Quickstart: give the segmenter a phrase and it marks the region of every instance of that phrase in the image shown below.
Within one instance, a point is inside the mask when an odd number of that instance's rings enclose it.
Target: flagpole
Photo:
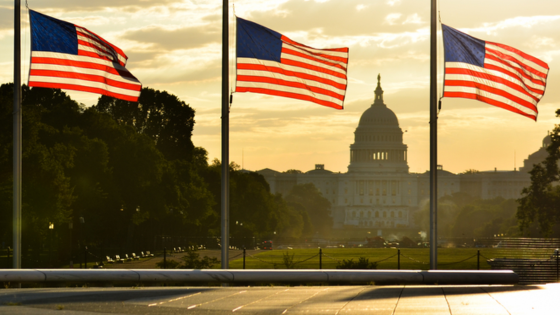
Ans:
[[[222,33],[222,96],[221,100],[222,112],[222,159],[221,163],[222,169],[221,198],[221,269],[229,269],[229,260],[228,256],[229,242],[229,104],[228,100],[229,86],[229,23],[228,0],[223,0]]]
[[[430,39],[430,270],[437,270],[437,0],[431,0],[431,16]]]
[[[22,186],[21,182],[22,166],[21,158],[22,146],[22,123],[21,100],[21,9],[21,0],[15,0],[14,9],[14,91],[13,114],[13,269],[21,269],[21,206]]]

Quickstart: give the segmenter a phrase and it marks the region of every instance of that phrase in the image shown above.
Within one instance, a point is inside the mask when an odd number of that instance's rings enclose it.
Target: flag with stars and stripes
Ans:
[[[348,48],[317,49],[300,44],[277,32],[250,21],[237,17],[237,67],[236,92],[252,92],[285,97],[303,100],[342,110],[347,87]]]
[[[125,67],[128,58],[122,50],[95,34],[82,27],[42,14],[29,9],[31,32],[31,61],[29,77],[29,86],[34,87],[56,88],[89,92],[105,95],[129,101],[138,101],[142,85]]]
[[[478,39],[442,24],[445,55],[444,97],[451,97],[475,99],[528,117],[536,121],[538,113],[537,104],[544,95],[549,67],[545,62],[509,46],[501,44]]]

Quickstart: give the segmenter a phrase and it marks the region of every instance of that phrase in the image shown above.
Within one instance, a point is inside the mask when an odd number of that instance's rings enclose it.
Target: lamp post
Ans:
[[[69,244],[70,256],[70,260],[69,267],[72,268],[73,268],[74,253],[73,244],[73,220],[72,218],[68,225],[69,237]]]
[[[238,240],[242,238],[243,230],[243,222],[236,221],[235,223],[236,225],[234,236],[235,238],[236,239],[232,240],[236,247],[241,247]],[[244,241],[243,242],[243,246],[245,246]]]
[[[80,243],[82,244],[79,244],[78,248],[84,248],[84,253],[86,253],[87,249],[87,248],[85,245],[84,235],[85,221],[84,217],[83,216],[79,218],[79,221],[81,225],[80,232]],[[86,254],[84,254],[84,264],[87,264],[85,257]],[[80,260],[80,269],[82,268],[82,264]],[[87,269],[87,265],[85,265],[84,268]]]
[[[48,230],[49,228],[49,267],[52,267],[52,235],[54,228],[54,223],[49,223]]]

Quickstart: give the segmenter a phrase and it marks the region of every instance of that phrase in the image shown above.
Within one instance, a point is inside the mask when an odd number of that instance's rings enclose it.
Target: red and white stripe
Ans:
[[[97,93],[129,101],[138,101],[142,86],[140,82],[125,68],[127,57],[122,50],[93,33],[76,25],[78,41],[78,55],[41,51],[32,51],[29,81],[29,86],[66,89]]]
[[[489,42],[485,44],[486,54],[483,68],[475,65],[459,62],[445,62],[445,80],[444,97],[455,97],[475,99],[522,115],[536,120],[538,113],[537,104],[544,95],[549,68],[546,63],[534,57],[506,45]]]
[[[237,79],[236,92],[252,92],[286,97],[309,101],[322,105],[342,110],[347,86],[348,48],[322,49],[316,49],[295,42],[282,35],[281,63],[253,58],[237,58]]]

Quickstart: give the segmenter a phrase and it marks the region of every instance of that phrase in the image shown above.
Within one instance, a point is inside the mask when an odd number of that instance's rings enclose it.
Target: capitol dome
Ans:
[[[363,113],[360,119],[359,124],[360,126],[373,125],[394,125],[398,126],[399,125],[397,117],[394,112],[382,103],[377,105],[375,103]]]
[[[383,91],[380,85],[380,81],[381,77],[378,74],[378,83],[377,87],[375,91],[375,98],[373,103],[371,107],[366,110],[362,115],[359,122],[359,126],[378,125],[393,125],[398,127],[398,121],[397,117],[394,112],[385,105],[383,99]]]
[[[362,115],[355,133],[355,142],[351,146],[349,172],[408,172],[407,157],[407,147],[403,142],[403,133],[399,125],[398,119],[395,113],[385,105],[383,98],[383,91],[380,84],[381,78],[379,74],[377,86],[374,92],[375,96],[373,103]]]

